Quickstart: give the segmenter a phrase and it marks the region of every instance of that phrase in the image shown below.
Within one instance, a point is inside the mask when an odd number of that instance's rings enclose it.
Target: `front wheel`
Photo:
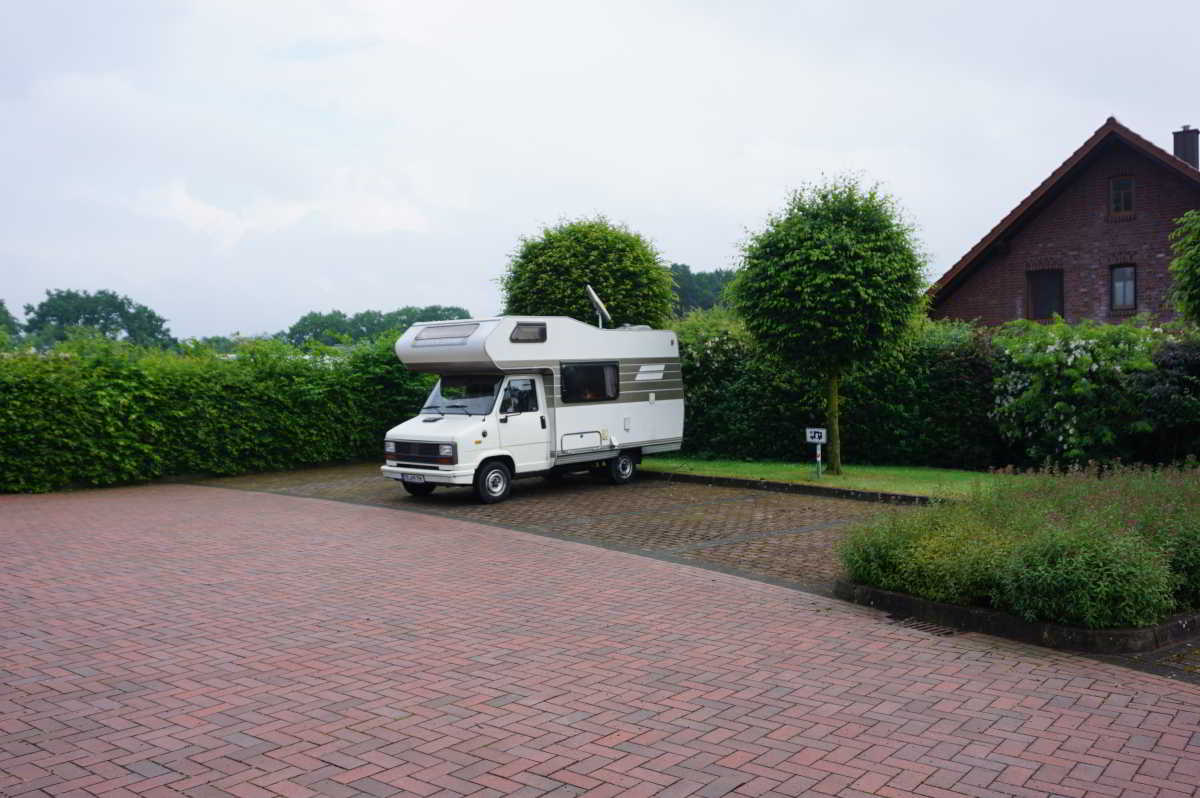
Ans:
[[[619,485],[627,483],[632,480],[636,470],[636,461],[633,455],[625,451],[608,461],[607,473],[609,481],[613,484]]]
[[[420,497],[429,496],[434,492],[436,485],[428,483],[418,483],[402,482],[403,488],[411,495]]]
[[[494,461],[483,465],[476,473],[474,483],[474,491],[479,500],[485,504],[497,503],[506,499],[509,495],[511,490],[512,474],[507,465],[499,461]]]

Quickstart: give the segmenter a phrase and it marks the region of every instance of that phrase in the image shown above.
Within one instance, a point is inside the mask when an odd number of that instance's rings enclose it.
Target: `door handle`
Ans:
[[[541,416],[540,418],[541,426],[542,429],[546,429],[547,425],[545,416]]]

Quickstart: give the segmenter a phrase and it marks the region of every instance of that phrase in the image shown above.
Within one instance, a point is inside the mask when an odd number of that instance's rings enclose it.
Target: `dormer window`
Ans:
[[[1126,176],[1111,178],[1109,182],[1110,189],[1109,194],[1109,216],[1126,216],[1134,213],[1134,178]]]

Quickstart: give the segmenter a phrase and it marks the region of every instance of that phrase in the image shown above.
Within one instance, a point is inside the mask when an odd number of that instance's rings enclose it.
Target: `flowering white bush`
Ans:
[[[1091,322],[1069,325],[1057,318],[1051,325],[1019,320],[1004,326],[993,339],[997,354],[994,418],[1006,439],[1021,446],[1032,459],[1056,462],[1078,462],[1085,459],[1118,457],[1128,454],[1120,449],[1132,434],[1151,432],[1152,424],[1147,420],[1137,386],[1130,376],[1153,368],[1152,354],[1158,335],[1138,324],[1105,325]]]

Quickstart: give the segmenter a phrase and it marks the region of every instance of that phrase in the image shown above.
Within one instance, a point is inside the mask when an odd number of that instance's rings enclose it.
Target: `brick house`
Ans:
[[[997,324],[1017,318],[1049,319],[1055,312],[1072,322],[1087,319],[1116,323],[1137,313],[1147,313],[1159,320],[1170,320],[1176,315],[1168,300],[1170,249],[1168,237],[1178,216],[1200,206],[1200,131],[1185,126],[1174,134],[1174,154],[1166,152],[1110,117],[1089,139],[930,288],[931,316]]]

